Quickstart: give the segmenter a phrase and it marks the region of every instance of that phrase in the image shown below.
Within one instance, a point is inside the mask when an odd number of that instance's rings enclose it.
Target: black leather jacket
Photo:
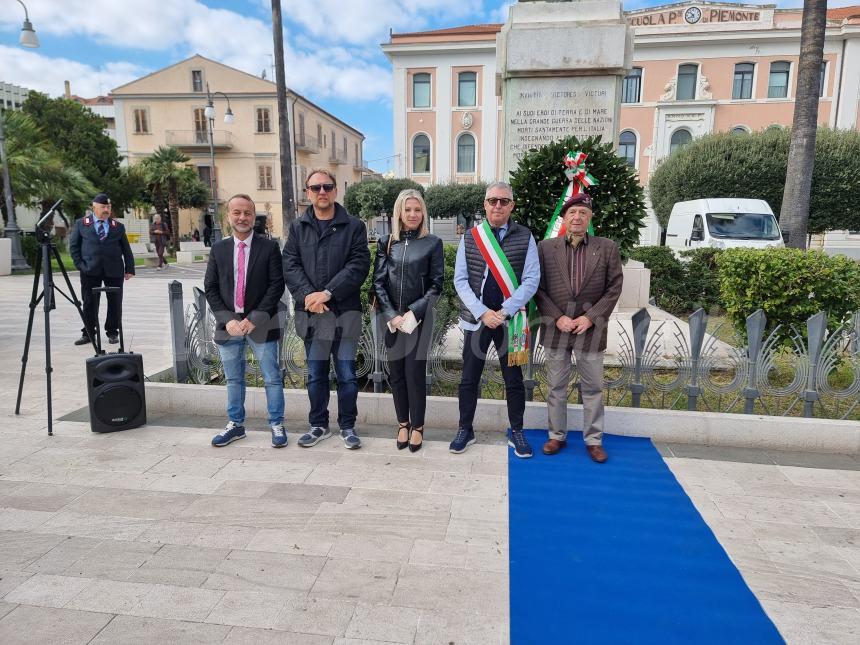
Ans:
[[[411,309],[417,320],[424,320],[427,315],[428,306],[441,294],[444,276],[444,260],[443,245],[441,239],[431,234],[418,238],[415,231],[403,231],[400,239],[392,240],[389,248],[389,236],[385,236],[379,240],[375,262],[373,288],[378,300],[378,305],[385,319],[389,320]]]

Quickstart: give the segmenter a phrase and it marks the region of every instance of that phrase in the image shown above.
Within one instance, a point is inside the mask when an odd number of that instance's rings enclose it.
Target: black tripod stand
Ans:
[[[57,212],[69,228],[68,221],[58,208],[63,200],[59,200],[36,224],[35,231],[39,245],[39,261],[35,263],[33,286],[29,314],[15,413],[19,414],[26,368],[36,307],[41,300],[43,304],[45,327],[45,343],[46,359],[45,363],[48,423],[48,435],[52,437],[52,372],[50,336],[50,311],[56,308],[55,291],[59,293],[73,304],[80,316],[95,351],[100,352],[85,322],[81,304],[76,295],[59,253],[51,238],[50,231],[43,228],[44,222]],[[52,258],[56,259],[69,293],[64,292],[54,284],[51,263]],[[39,294],[39,284],[40,272],[42,279],[42,290]]]

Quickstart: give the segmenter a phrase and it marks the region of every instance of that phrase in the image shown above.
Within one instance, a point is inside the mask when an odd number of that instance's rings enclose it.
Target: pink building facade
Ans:
[[[791,125],[796,89],[800,42],[801,10],[777,9],[775,5],[745,5],[703,2],[686,2],[624,13],[634,32],[633,68],[623,82],[618,151],[637,171],[644,186],[651,171],[671,151],[706,133],[731,131],[746,132]],[[392,63],[394,82],[394,135],[396,174],[424,183],[492,181],[501,175],[502,106],[495,92],[496,38],[500,24],[466,26],[427,32],[396,34],[382,48]],[[829,10],[821,73],[819,115],[820,125],[852,129],[860,128],[860,5]],[[642,233],[642,244],[654,243],[660,233],[652,217]]]

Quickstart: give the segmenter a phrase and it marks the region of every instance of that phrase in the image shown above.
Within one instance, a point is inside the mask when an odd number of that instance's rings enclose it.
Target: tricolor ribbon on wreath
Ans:
[[[493,234],[489,222],[485,219],[482,224],[470,229],[478,249],[499,286],[505,300],[509,299],[519,286],[514,270],[504,253],[499,242]],[[532,299],[525,307],[521,308],[510,320],[508,324],[508,366],[523,365],[527,363],[531,337],[537,320],[537,309]]]
[[[588,156],[586,153],[579,151],[575,152],[569,151],[564,158],[564,172],[569,182],[567,187],[559,199],[547,228],[544,239],[552,238],[563,235],[565,231],[563,221],[562,207],[569,198],[584,191],[585,188],[599,184],[598,180],[587,172],[585,162]],[[590,222],[588,230],[589,236],[594,234],[593,227]]]

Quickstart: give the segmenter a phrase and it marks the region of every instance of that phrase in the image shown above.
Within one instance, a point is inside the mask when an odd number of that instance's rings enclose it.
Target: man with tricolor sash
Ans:
[[[548,386],[547,402],[549,427],[549,438],[543,448],[544,454],[553,455],[566,446],[568,390],[571,376],[571,352],[575,354],[583,404],[583,437],[589,455],[596,463],[603,463],[608,459],[602,443],[604,417],[603,388],[603,353],[606,349],[609,318],[621,294],[623,274],[618,247],[612,240],[588,234],[594,207],[591,198],[585,191],[576,191],[567,199],[559,210],[564,231],[562,235],[548,236],[539,245],[541,280],[535,297],[541,316],[541,341],[545,349]]]
[[[494,182],[487,187],[484,203],[486,218],[482,224],[466,231],[457,250],[454,281],[460,301],[460,326],[464,331],[463,364],[462,377],[459,389],[459,429],[449,448],[452,453],[463,453],[475,440],[473,423],[480,386],[480,380],[490,343],[496,347],[505,385],[510,431],[509,442],[518,458],[531,457],[533,453],[522,432],[525,403],[525,391],[521,366],[527,362],[530,345],[534,342],[529,327],[530,302],[540,282],[540,269],[536,243],[528,228],[511,221],[510,217],[515,205],[511,186],[504,182]]]

